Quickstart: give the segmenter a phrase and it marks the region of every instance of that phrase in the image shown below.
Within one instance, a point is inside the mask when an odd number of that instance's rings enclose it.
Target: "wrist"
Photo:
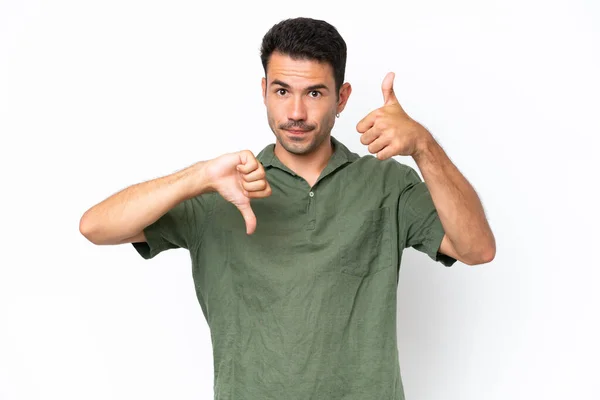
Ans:
[[[412,156],[415,161],[418,162],[431,157],[433,154],[434,148],[437,144],[432,136],[429,132],[425,131],[421,138],[417,142],[415,151]]]
[[[207,161],[200,161],[179,172],[183,190],[186,198],[191,198],[214,190],[209,178],[209,174],[207,172]]]

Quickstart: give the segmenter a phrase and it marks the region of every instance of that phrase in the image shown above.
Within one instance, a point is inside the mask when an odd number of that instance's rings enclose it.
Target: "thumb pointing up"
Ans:
[[[382,90],[384,101],[384,105],[396,104],[400,104],[399,103],[395,95],[393,87],[393,83],[395,76],[394,72],[389,72],[385,77],[382,84]]]

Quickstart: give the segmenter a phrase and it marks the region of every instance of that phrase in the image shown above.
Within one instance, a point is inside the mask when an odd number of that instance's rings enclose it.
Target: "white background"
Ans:
[[[96,247],[79,234],[79,219],[88,208],[131,184],[170,174],[195,162],[246,148],[257,152],[274,140],[261,99],[259,46],[264,32],[283,18],[302,16],[324,19],[336,26],[348,44],[346,79],[354,89],[347,107],[332,133],[356,153],[367,154],[354,125],[370,111],[382,105],[381,81],[388,71],[396,72],[395,91],[406,112],[426,126],[479,193],[497,240],[497,255],[493,263],[472,267],[459,263],[448,269],[412,249],[407,250],[400,273],[398,312],[399,356],[407,400],[600,399],[599,259],[598,160],[600,125],[600,4],[594,0],[405,1],[375,2],[256,2],[246,5],[192,1],[1,1],[0,8],[1,257],[0,262],[0,400],[210,399],[213,395],[212,352],[208,328],[196,299],[187,250],[170,250],[146,262],[129,245]],[[399,161],[415,166],[409,157],[396,157]]]

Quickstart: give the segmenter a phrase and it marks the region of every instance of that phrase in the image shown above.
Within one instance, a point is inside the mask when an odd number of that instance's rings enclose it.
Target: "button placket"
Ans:
[[[315,194],[313,190],[312,189],[309,193],[309,197],[308,202],[309,200],[308,209],[308,217],[307,230],[311,230],[315,229],[316,223],[316,215],[315,198]]]

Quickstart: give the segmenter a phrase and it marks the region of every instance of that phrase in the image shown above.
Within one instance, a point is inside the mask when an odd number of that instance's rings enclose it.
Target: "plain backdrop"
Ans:
[[[230,2],[109,0],[100,2],[0,0],[0,212],[0,400],[210,399],[213,395],[212,351],[209,331],[194,293],[188,251],[170,250],[147,262],[130,245],[94,246],[79,233],[79,219],[88,208],[132,184],[166,175],[199,161],[246,148],[256,153],[273,141],[261,96],[259,47],[263,35],[274,24],[288,17],[305,16],[327,20],[339,30],[348,45],[346,79],[354,88],[348,104],[332,133],[358,154],[369,154],[354,127],[367,113],[383,105],[381,83],[388,70],[396,72],[395,91],[407,113],[427,127],[479,193],[498,244],[494,262],[472,268],[459,262],[449,269],[412,249],[405,250],[398,288],[398,334],[401,371],[407,400],[600,399],[600,372],[598,166],[600,123],[600,4],[594,0],[405,1],[331,2]],[[398,161],[416,166],[410,157],[395,157]]]

